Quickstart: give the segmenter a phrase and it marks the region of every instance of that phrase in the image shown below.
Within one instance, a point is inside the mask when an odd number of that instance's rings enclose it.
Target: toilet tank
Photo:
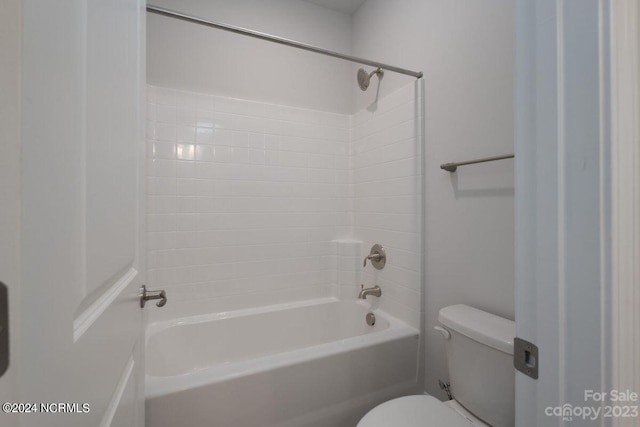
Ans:
[[[515,322],[465,305],[455,305],[441,309],[439,313],[439,322],[452,334],[445,342],[451,391],[454,399],[480,419],[495,427],[514,427],[514,392],[513,342],[515,335]]]

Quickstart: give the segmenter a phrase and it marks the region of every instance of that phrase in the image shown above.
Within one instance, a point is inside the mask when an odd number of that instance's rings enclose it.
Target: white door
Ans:
[[[613,393],[627,390],[640,392],[639,317],[636,310],[640,301],[640,261],[637,256],[640,245],[638,218],[640,160],[638,134],[638,69],[638,31],[617,27],[622,22],[638,25],[639,9],[636,0],[518,0],[516,27],[517,32],[516,237],[516,328],[519,337],[532,342],[539,347],[539,379],[516,373],[516,426],[521,427],[572,425],[588,426],[621,425],[638,426],[638,402],[615,402]],[[620,56],[618,34],[628,39],[627,53]],[[635,129],[635,134],[622,141],[620,125]],[[620,74],[615,58],[629,60]],[[636,118],[620,121],[624,109]],[[626,85],[615,88],[625,72],[628,81]]]
[[[0,0],[0,206],[0,280],[9,291],[10,307],[16,307],[20,301],[17,294],[19,275],[19,255],[20,179],[20,48],[21,41],[20,20],[20,0]],[[16,401],[16,364],[12,359],[10,367],[0,366],[0,403]],[[5,338],[8,330],[12,348],[17,348],[18,329],[14,327],[18,324],[17,312],[11,309],[10,331],[4,320],[4,309],[0,306],[0,341]],[[0,411],[0,425],[13,427],[17,417],[10,418]],[[0,343],[0,353],[5,352],[2,341]],[[0,362],[5,359],[6,354],[0,354]]]
[[[38,412],[9,418],[0,413],[0,425],[39,426],[102,426],[143,427],[144,421],[143,312],[139,305],[139,290],[144,278],[143,170],[144,2],[137,0],[94,0],[48,1],[26,0],[21,2],[22,61],[20,194],[19,253],[19,286],[13,289],[21,302],[11,310],[19,316],[12,328],[18,342],[12,353],[12,371],[16,402],[36,403]]]

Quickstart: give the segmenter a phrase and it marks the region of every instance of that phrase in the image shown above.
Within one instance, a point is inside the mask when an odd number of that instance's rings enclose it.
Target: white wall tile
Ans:
[[[149,86],[148,144],[148,195],[149,287],[165,286],[169,292],[180,292],[180,300],[217,299],[222,300],[236,294],[262,294],[268,290],[289,289],[288,295],[296,294],[296,290],[316,285],[326,293],[337,285],[337,263],[331,241],[345,227],[351,231],[352,213],[340,198],[347,197],[351,176],[344,173],[334,176],[338,164],[344,170],[349,164],[348,158],[338,163],[335,158],[349,157],[349,116],[160,88]],[[311,173],[310,159],[313,154],[315,170],[323,173]]]
[[[363,242],[363,258],[374,243],[381,243],[387,251],[387,264],[383,270],[375,270],[370,264],[362,271],[361,278],[367,288],[378,284],[382,289],[383,295],[380,299],[380,308],[418,328],[420,319],[421,233],[421,215],[422,197],[420,188],[421,170],[421,155],[420,144],[415,131],[415,104],[413,83],[379,100],[375,111],[364,109],[354,115],[353,168],[354,236]],[[343,294],[350,292],[343,289]]]
[[[176,124],[176,138],[177,142],[188,143],[196,143],[196,129],[195,125],[189,124]]]
[[[177,292],[179,301],[218,300],[215,307],[228,307],[234,295],[265,297],[265,292],[275,292],[280,296],[264,300],[272,303],[310,294],[304,290],[313,285],[329,294],[351,299],[357,295],[361,282],[368,286],[380,285],[383,289],[380,307],[418,327],[420,283],[421,154],[415,128],[415,102],[412,84],[378,101],[376,111],[363,110],[351,116],[230,98],[148,87],[148,200],[149,286],[165,286],[169,292]],[[362,269],[362,260],[374,242],[386,246],[389,258],[385,270]]]

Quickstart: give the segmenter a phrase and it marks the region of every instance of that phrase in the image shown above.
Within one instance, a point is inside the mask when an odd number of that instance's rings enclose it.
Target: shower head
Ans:
[[[379,79],[383,77],[384,73],[382,69],[378,68],[370,73],[367,73],[364,69],[360,68],[357,73],[357,81],[359,86],[362,91],[366,91],[368,88],[370,83],[370,79],[374,74],[378,75]]]

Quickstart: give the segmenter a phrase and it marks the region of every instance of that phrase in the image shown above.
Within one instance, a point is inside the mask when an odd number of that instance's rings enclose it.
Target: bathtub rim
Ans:
[[[360,300],[342,300],[333,296],[315,299],[228,312],[189,316],[155,322],[147,326],[145,336],[145,346],[151,336],[169,328],[186,325],[253,315],[302,307],[341,302],[348,302],[357,304],[385,319],[389,324],[388,328],[370,333],[305,347],[281,353],[267,355],[252,359],[224,363],[178,375],[168,376],[155,376],[145,373],[145,399],[151,399],[203,386],[208,384],[226,381],[279,368],[285,366],[330,356],[395,340],[411,337],[419,338],[420,331],[383,311],[366,301]]]

